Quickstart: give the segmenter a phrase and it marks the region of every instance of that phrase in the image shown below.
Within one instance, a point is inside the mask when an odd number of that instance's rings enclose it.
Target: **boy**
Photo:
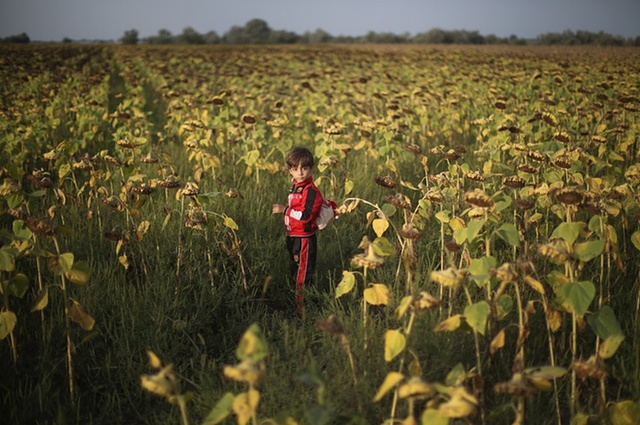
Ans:
[[[284,213],[284,223],[286,227],[286,247],[289,254],[290,274],[295,283],[297,306],[296,313],[299,317],[303,317],[303,288],[306,283],[310,285],[315,267],[317,251],[317,239],[315,233],[318,227],[315,223],[323,202],[322,194],[313,182],[312,172],[314,165],[313,155],[310,150],[304,147],[294,147],[287,154],[286,161],[293,183],[287,199],[287,205],[273,204],[272,213],[277,214]]]

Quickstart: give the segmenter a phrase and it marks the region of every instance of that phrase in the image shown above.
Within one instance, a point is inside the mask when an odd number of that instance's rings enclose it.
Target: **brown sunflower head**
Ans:
[[[394,189],[396,187],[396,183],[391,177],[387,176],[376,176],[374,179],[375,183],[379,185],[390,189]]]

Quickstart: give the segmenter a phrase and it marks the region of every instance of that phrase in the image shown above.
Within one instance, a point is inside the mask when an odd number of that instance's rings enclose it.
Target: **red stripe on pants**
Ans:
[[[304,299],[303,290],[304,283],[307,276],[308,261],[309,249],[309,242],[308,238],[301,238],[301,244],[299,256],[298,271],[296,278],[296,288],[297,310],[297,314],[300,315],[303,309],[303,303]]]

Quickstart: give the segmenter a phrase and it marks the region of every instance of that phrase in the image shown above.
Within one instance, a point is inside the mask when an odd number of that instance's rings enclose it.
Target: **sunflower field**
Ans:
[[[6,424],[413,424],[636,424],[640,419],[640,50],[631,48],[508,46],[127,46],[103,44],[0,45],[0,416]],[[270,213],[272,204],[285,202],[290,183],[284,155],[295,145],[309,146],[315,156],[314,180],[324,196],[338,203],[339,219],[318,234],[319,251],[314,284],[305,289],[305,316],[295,317],[295,288],[289,281],[282,219]]]

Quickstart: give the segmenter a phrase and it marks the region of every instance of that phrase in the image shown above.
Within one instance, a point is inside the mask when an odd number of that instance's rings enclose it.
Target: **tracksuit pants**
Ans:
[[[290,275],[295,284],[297,306],[296,311],[297,316],[302,316],[304,304],[304,298],[303,289],[305,284],[311,284],[316,263],[317,251],[317,240],[316,233],[308,237],[296,237],[286,236],[286,246],[289,256]]]

